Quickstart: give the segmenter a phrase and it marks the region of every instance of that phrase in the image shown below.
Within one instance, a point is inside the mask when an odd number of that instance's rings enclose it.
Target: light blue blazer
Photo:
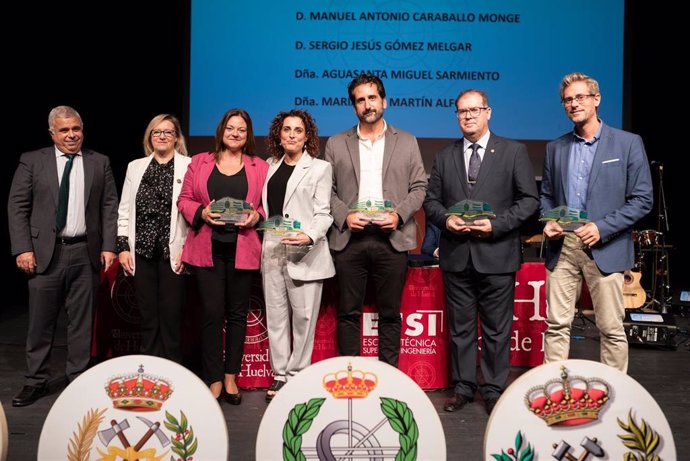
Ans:
[[[642,139],[637,135],[610,127],[602,123],[601,135],[594,158],[587,189],[586,206],[590,219],[599,229],[601,240],[592,247],[592,254],[599,269],[605,273],[621,272],[632,268],[634,253],[631,231],[632,226],[651,211],[653,204],[653,191],[650,170]],[[540,196],[542,214],[555,207],[567,204],[568,168],[571,144],[574,134],[570,132],[547,144]],[[546,254],[546,267],[552,271],[560,255],[563,239],[550,241]]]

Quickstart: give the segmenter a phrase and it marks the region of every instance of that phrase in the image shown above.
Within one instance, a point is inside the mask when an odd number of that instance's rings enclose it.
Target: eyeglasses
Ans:
[[[171,138],[176,135],[176,131],[174,130],[153,130],[150,134],[154,137],[160,137]]]
[[[580,104],[583,103],[588,97],[592,97],[596,95],[594,94],[579,94],[572,97],[563,98],[562,101],[563,106],[568,106],[572,105],[573,101],[578,101],[576,102]]]
[[[481,114],[482,110],[486,110],[490,108],[486,107],[471,107],[473,108],[463,109],[457,109],[455,112],[458,119],[460,119],[466,117],[468,113],[472,118],[476,118],[477,117]]]

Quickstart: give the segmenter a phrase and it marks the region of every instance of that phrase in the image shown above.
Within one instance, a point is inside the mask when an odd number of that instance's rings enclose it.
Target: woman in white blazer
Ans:
[[[289,379],[311,363],[316,321],[320,307],[323,281],[336,273],[325,236],[333,221],[330,212],[330,198],[332,186],[332,169],[330,163],[315,158],[319,153],[319,143],[316,126],[311,116],[302,109],[279,113],[272,122],[267,140],[270,156],[267,178],[262,191],[262,202],[269,218],[276,216],[299,223],[300,231],[281,235],[266,231],[262,246],[262,276],[267,318],[271,365],[275,380],[266,393],[266,401],[270,401]]]
[[[180,363],[182,359],[181,344],[181,321],[183,304],[185,299],[185,281],[181,275],[184,269],[180,259],[188,228],[186,221],[178,211],[176,204],[187,168],[191,160],[188,156],[185,141],[178,118],[168,114],[160,114],[153,118],[146,129],[143,141],[145,156],[129,163],[119,205],[117,247],[120,263],[126,275],[133,276],[137,302],[141,315],[141,353],[166,358]]]

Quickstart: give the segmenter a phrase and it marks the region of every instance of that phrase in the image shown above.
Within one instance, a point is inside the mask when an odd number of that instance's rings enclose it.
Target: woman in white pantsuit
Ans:
[[[320,306],[323,281],[336,273],[325,236],[333,221],[330,212],[330,198],[332,186],[332,169],[330,163],[315,158],[319,153],[319,143],[316,126],[311,116],[302,109],[279,113],[272,122],[267,140],[270,156],[267,178],[262,191],[262,202],[269,218],[278,215],[287,220],[298,221],[302,231],[280,235],[268,232],[264,235],[261,266],[267,317],[271,364],[275,381],[265,394],[268,403],[289,379],[311,363],[315,327]]]

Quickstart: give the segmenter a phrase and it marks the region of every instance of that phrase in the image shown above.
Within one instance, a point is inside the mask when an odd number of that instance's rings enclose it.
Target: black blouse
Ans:
[[[268,209],[271,215],[271,217],[277,215],[282,215],[286,189],[290,177],[294,170],[295,165],[288,165],[284,161],[271,177],[267,185],[267,195]]]
[[[210,199],[215,200],[228,197],[245,200],[248,193],[248,181],[244,167],[239,171],[233,175],[226,175],[219,171],[218,167],[216,166],[209,177],[207,184]],[[236,228],[234,224],[228,223],[223,227],[219,226],[213,226],[212,235],[212,240],[215,240],[228,243],[237,241]]]
[[[169,249],[170,227],[174,175],[174,159],[162,165],[153,158],[143,175],[136,196],[136,228],[135,232],[136,246],[135,254],[151,259],[157,258],[170,259]],[[125,251],[130,251],[127,236],[118,236],[118,252]]]

